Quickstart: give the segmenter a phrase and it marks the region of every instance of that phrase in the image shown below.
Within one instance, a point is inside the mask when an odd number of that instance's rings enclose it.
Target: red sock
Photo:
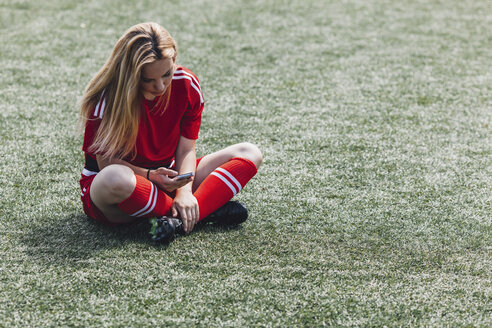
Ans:
[[[201,184],[194,194],[199,206],[199,221],[222,206],[244,187],[249,180],[257,173],[257,168],[251,161],[243,158],[234,158],[213,171]]]
[[[170,211],[173,199],[161,190],[148,180],[136,174],[136,186],[129,198],[118,204],[118,207],[123,211],[131,216],[143,218],[162,216],[168,214]]]

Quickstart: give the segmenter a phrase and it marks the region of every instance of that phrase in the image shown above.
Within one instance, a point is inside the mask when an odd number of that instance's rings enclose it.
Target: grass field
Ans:
[[[476,0],[367,1],[363,0],[187,1],[20,1],[0,0],[0,327],[83,326],[153,327],[158,326],[253,327],[387,326],[490,327],[492,323],[492,2]],[[114,229],[91,223],[83,213],[79,198],[78,181],[83,164],[82,136],[76,132],[77,104],[87,83],[107,59],[118,37],[130,26],[141,21],[155,21],[166,27],[179,43],[179,63],[193,70],[200,79],[206,102],[198,148],[199,156],[236,142],[249,141],[259,145],[265,158],[259,173],[237,197],[250,209],[250,220],[237,229],[206,227],[165,246],[150,245],[144,225]]]

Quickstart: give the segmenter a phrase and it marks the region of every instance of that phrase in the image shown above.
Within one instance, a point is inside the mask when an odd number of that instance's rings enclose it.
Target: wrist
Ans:
[[[152,171],[151,169],[147,169],[146,176],[147,180],[151,181],[151,171]]]
[[[181,195],[192,194],[192,192],[191,188],[187,186],[183,186],[183,187],[176,189],[176,195]]]

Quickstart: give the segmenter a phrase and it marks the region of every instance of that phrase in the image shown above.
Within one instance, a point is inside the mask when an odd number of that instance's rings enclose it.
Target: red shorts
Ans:
[[[106,224],[113,225],[104,215],[96,206],[92,201],[90,197],[90,187],[93,181],[96,176],[96,174],[89,175],[85,175],[84,173],[89,174],[96,172],[86,171],[85,168],[83,172],[82,172],[80,181],[79,181],[81,189],[81,199],[83,206],[84,211],[88,216],[96,221],[102,222]]]
[[[81,199],[83,206],[84,212],[91,218],[96,221],[112,226],[118,225],[108,220],[105,216],[96,206],[93,202],[90,197],[90,188],[93,181],[97,174],[97,172],[88,171],[88,170],[84,168],[81,174],[81,178],[79,182],[81,190]],[[203,157],[197,159],[197,166]],[[169,193],[167,194],[174,198],[174,193]],[[170,167],[174,169],[174,166]]]

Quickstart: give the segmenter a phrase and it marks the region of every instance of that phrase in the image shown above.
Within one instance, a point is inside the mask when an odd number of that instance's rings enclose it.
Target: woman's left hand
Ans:
[[[191,192],[182,191],[177,193],[172,205],[172,216],[177,218],[179,214],[184,225],[183,226],[184,230],[186,233],[190,232],[198,221],[199,217],[199,212],[198,203],[196,199]]]

